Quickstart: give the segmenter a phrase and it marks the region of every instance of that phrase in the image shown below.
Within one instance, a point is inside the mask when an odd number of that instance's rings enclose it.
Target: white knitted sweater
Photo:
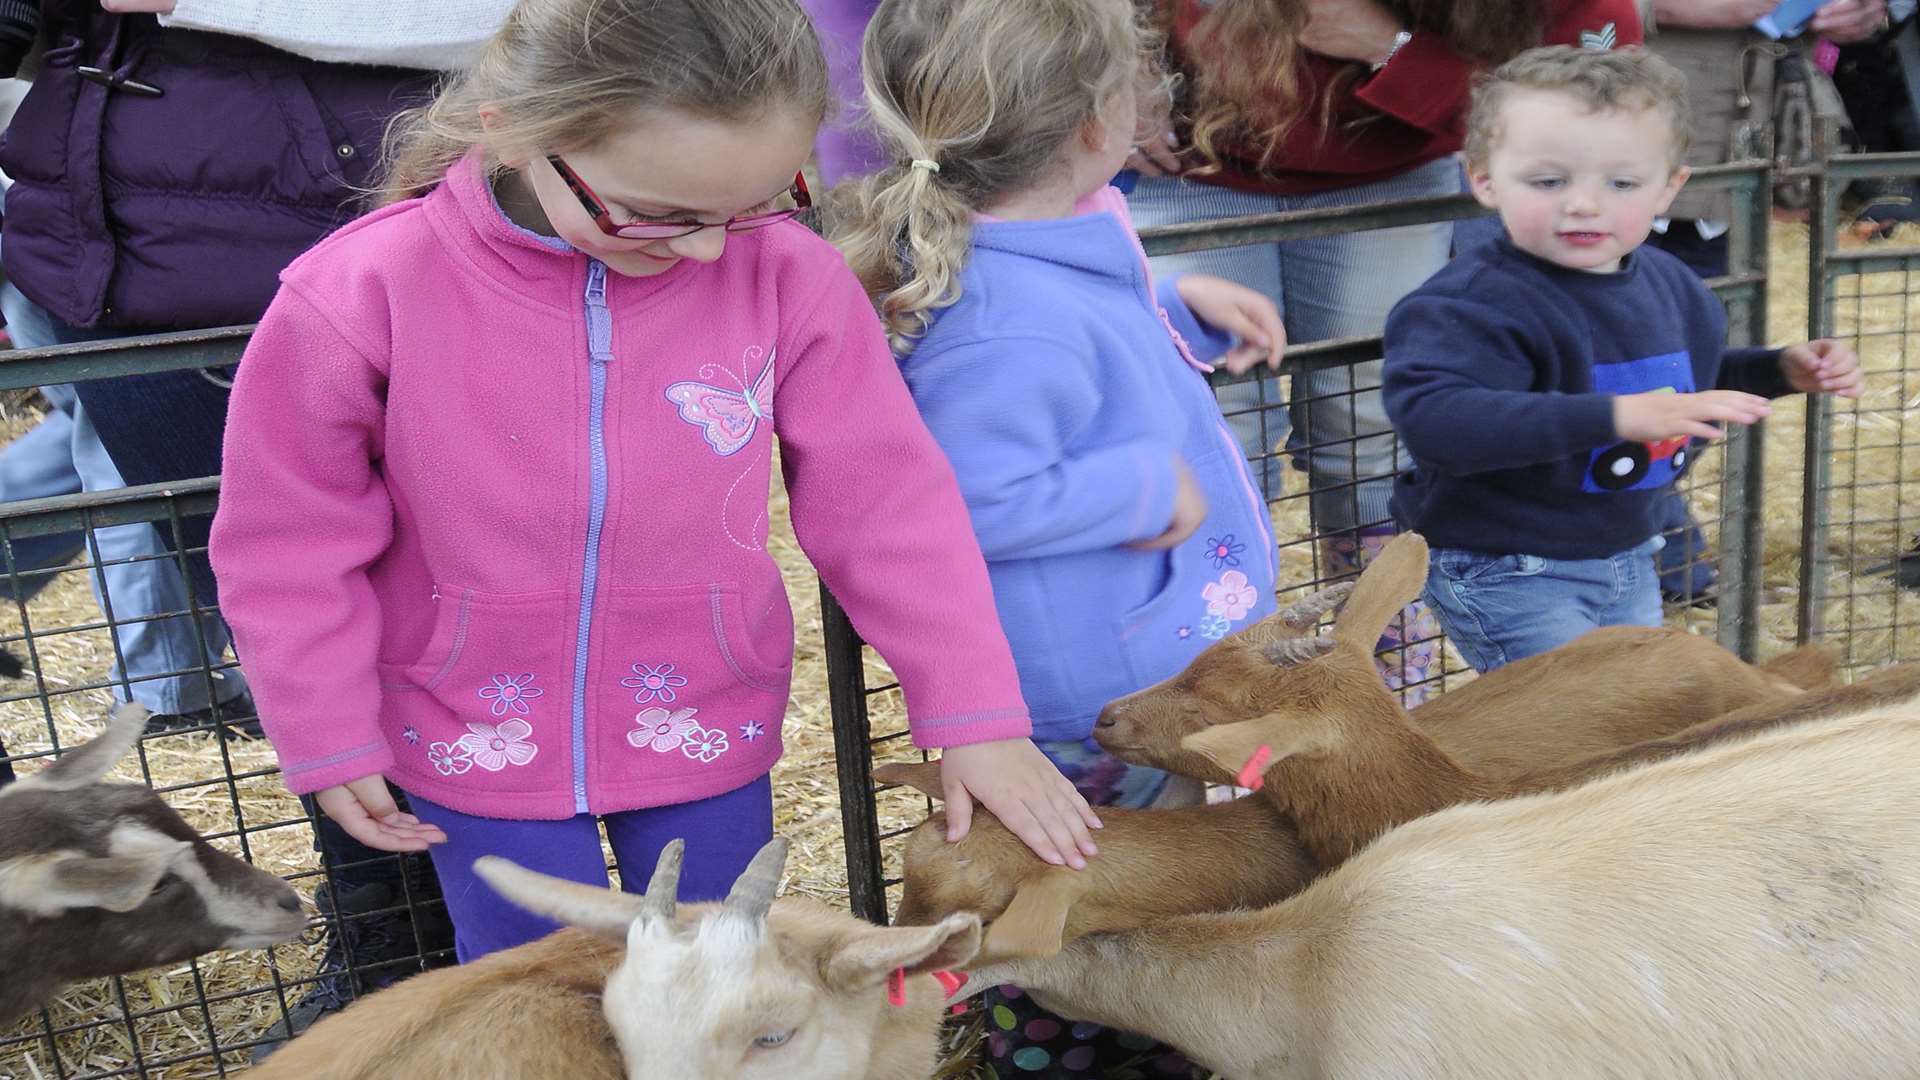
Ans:
[[[159,18],[163,25],[253,38],[288,52],[321,61],[388,65],[435,70],[455,70],[469,63],[504,20],[515,0],[177,0],[174,12]]]

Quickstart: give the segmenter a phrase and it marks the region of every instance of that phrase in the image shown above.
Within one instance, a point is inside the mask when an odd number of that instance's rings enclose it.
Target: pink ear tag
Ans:
[[[1260,790],[1264,785],[1264,771],[1272,756],[1271,746],[1262,744],[1251,756],[1236,776],[1236,782],[1238,786],[1254,791]]]
[[[901,1007],[906,1004],[905,975],[903,968],[897,968],[887,977],[886,986],[887,1000],[890,1006]]]
[[[950,971],[936,970],[931,973],[936,980],[942,985],[945,998],[950,1000],[965,986],[968,980],[967,976]]]

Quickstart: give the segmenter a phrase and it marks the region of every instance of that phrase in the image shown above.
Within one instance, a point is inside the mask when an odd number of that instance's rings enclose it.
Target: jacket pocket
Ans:
[[[632,765],[615,771],[668,777],[724,768],[745,758],[752,745],[775,733],[789,693],[792,628],[783,593],[775,593],[750,604],[739,586],[727,582],[680,586],[610,588],[602,598],[605,608],[589,690],[592,714],[603,719],[590,734],[598,755]]]
[[[531,788],[555,769],[565,769],[571,744],[570,689],[577,610],[566,592],[558,590],[523,594],[493,594],[441,585],[431,639],[419,658],[411,664],[381,664],[380,673],[385,693],[400,696],[396,711],[405,718],[403,741],[426,755],[427,763],[444,777],[500,773],[507,789]]]
[[[1160,587],[1145,601],[1124,612],[1115,624],[1115,634],[1126,668],[1128,685],[1116,689],[1120,695],[1145,687],[1178,670],[1193,650],[1186,644],[1201,633],[1200,618],[1206,613],[1202,592],[1205,581],[1198,561],[1191,550],[1198,544],[1192,539],[1170,550],[1156,553],[1163,560],[1155,575]]]

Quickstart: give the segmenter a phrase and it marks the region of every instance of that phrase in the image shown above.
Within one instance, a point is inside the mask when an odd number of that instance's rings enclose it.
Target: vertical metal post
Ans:
[[[885,925],[887,914],[877,812],[874,804],[869,719],[860,639],[840,605],[822,583],[821,596],[823,638],[848,877],[850,906],[856,916]]]
[[[1831,407],[1825,394],[1806,395],[1802,528],[1800,541],[1801,563],[1795,640],[1803,645],[1822,633],[1824,620],[1826,544],[1830,515]],[[1831,182],[1824,167],[1838,135],[1824,122],[1815,128],[1816,161],[1821,167],[1812,178],[1809,226],[1808,337],[1813,340],[1832,333],[1833,319],[1829,275],[1829,259],[1838,221],[1839,188]]]
[[[1764,553],[1765,435],[1763,423],[1731,433],[1723,452],[1722,507],[1719,543],[1719,574],[1723,586],[1717,612],[1716,637],[1723,646],[1751,662],[1757,659]],[[1769,273],[1768,250],[1772,182],[1770,171],[1745,177],[1732,189],[1734,212],[1729,235],[1729,265],[1736,274],[1754,273],[1762,283],[1733,308],[1738,318],[1729,319],[1730,344],[1746,347],[1765,342],[1767,327],[1766,279]]]

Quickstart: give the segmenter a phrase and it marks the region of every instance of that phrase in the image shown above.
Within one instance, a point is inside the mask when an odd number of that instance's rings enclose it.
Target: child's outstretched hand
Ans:
[[[1782,349],[1780,364],[1783,375],[1795,390],[1804,393],[1829,393],[1857,399],[1863,390],[1863,377],[1855,351],[1843,343],[1829,339],[1820,339]]]
[[[422,822],[412,814],[400,812],[381,774],[373,774],[314,793],[320,808],[352,837],[369,847],[391,852],[424,851],[430,844],[445,843],[448,838],[438,826]]]
[[[1008,739],[948,748],[940,759],[949,843],[963,838],[969,830],[975,798],[1047,863],[1084,869],[1086,856],[1098,854],[1089,830],[1101,828],[1101,822],[1069,780],[1028,739]]]
[[[1630,441],[1651,442],[1683,436],[1717,440],[1725,434],[1715,423],[1753,424],[1770,414],[1770,406],[1765,398],[1737,391],[1711,390],[1695,393],[1660,391],[1617,396],[1613,400],[1614,427],[1619,438]]]
[[[1176,289],[1181,298],[1202,322],[1233,335],[1239,341],[1223,358],[1223,365],[1234,374],[1245,372],[1263,361],[1271,368],[1278,368],[1283,360],[1286,335],[1279,310],[1270,298],[1250,288],[1222,278],[1201,274],[1186,274],[1177,281]]]

